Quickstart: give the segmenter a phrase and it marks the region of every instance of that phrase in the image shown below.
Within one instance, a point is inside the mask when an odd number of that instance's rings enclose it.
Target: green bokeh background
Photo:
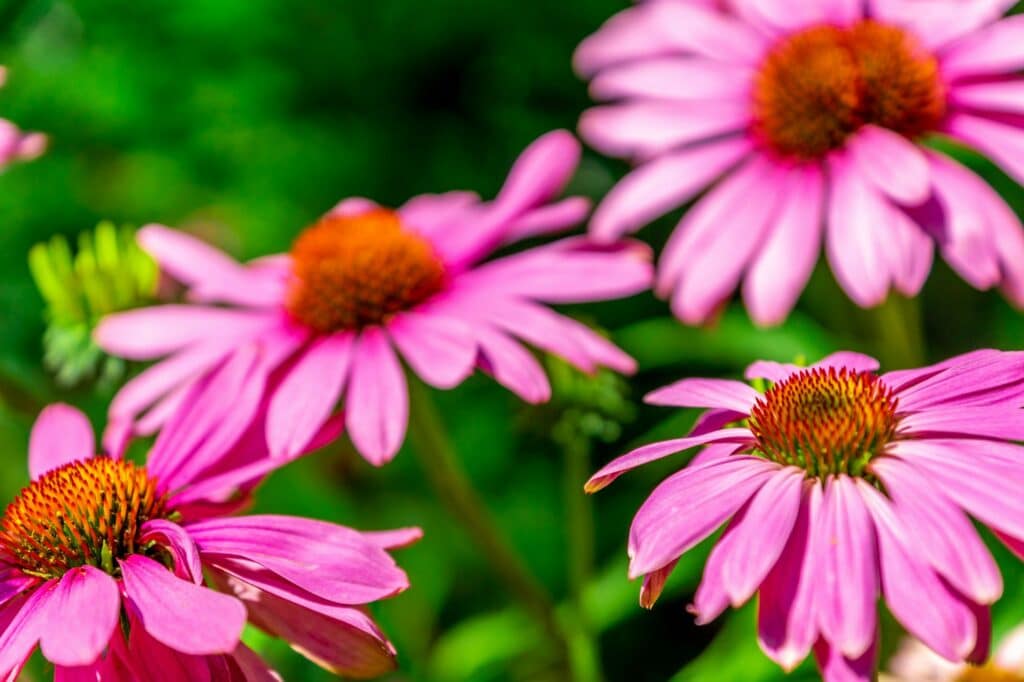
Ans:
[[[433,0],[428,3],[405,0],[157,0],[145,2],[27,0],[0,2],[0,61],[10,68],[9,84],[0,92],[0,115],[51,136],[51,149],[38,161],[13,167],[0,177],[0,491],[6,501],[26,482],[26,437],[37,406],[59,399],[84,407],[99,427],[112,389],[89,386],[61,390],[41,367],[42,303],[25,265],[29,247],[55,234],[74,235],[104,219],[133,226],[155,221],[191,230],[243,259],[286,249],[298,231],[343,196],[364,195],[394,206],[416,193],[465,188],[493,196],[514,156],[534,137],[556,127],[572,128],[589,99],[569,66],[575,44],[626,3],[621,0]],[[374,610],[400,651],[400,669],[391,680],[565,680],[549,642],[512,602],[430,490],[411,451],[376,471],[341,443],[272,476],[260,493],[258,510],[324,518],[366,529],[420,525],[426,539],[397,556],[412,579],[412,590]],[[652,295],[569,311],[603,327],[640,362],[626,395],[635,406],[610,442],[580,439],[596,467],[632,445],[683,433],[696,414],[640,406],[638,396],[684,375],[738,376],[753,358],[812,359],[842,347],[878,354],[892,366],[908,363],[916,351],[893,345],[894,323],[914,320],[915,306],[891,306],[882,314],[853,308],[822,266],[786,325],[757,331],[737,304],[706,330],[684,329]],[[756,649],[751,607],[698,629],[685,609],[701,573],[703,547],[681,564],[653,612],[637,606],[638,584],[626,581],[625,538],[632,514],[654,485],[683,461],[681,457],[632,473],[592,500],[596,516],[596,569],[585,593],[585,613],[598,631],[604,679],[612,681],[814,679],[806,667],[787,678]],[[555,408],[530,409],[479,375],[458,389],[436,396],[462,460],[504,530],[557,601],[569,593],[565,487],[582,488],[583,477],[566,478],[565,440],[550,426],[558,422],[587,434],[595,403],[615,398],[617,382],[602,379],[581,409],[563,381]],[[982,346],[1021,347],[1024,319],[996,293],[974,292],[939,262],[919,301],[928,361]],[[597,198],[605,193],[626,167],[588,152],[571,190]],[[1023,571],[997,548],[1007,578],[1007,595],[995,610],[998,633],[1024,618]],[[281,644],[254,637],[253,641],[289,681],[331,679]],[[1020,210],[1024,193],[991,165],[964,154]],[[643,238],[660,247],[679,213],[642,232]],[[46,678],[38,661],[30,674]]]

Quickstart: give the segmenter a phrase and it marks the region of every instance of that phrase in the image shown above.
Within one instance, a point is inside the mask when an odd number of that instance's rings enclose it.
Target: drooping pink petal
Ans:
[[[866,125],[849,141],[847,148],[861,175],[874,185],[875,189],[904,205],[915,205],[923,203],[929,197],[930,191],[929,167],[925,156],[917,146],[902,135],[876,125]]]
[[[913,372],[909,374],[895,372],[884,375],[882,379],[897,389],[901,409],[908,411],[918,411],[943,406],[962,406],[966,407],[997,406],[1021,400],[1024,395],[1024,352],[980,351],[950,359],[950,361],[918,370],[914,384],[901,384],[901,376],[915,376]]]
[[[158,261],[161,270],[184,284],[204,291],[203,299],[252,306],[276,306],[283,300],[283,283],[275,277],[262,276],[259,272],[249,270],[222,252],[194,237],[183,232],[158,225],[147,225],[139,231],[137,238],[142,247]]]
[[[481,363],[484,370],[489,373],[501,384],[529,403],[543,403],[550,399],[551,388],[543,369],[531,353],[522,347],[519,343],[503,332],[488,325],[477,328],[475,332],[481,353]]]
[[[95,437],[90,422],[82,412],[71,406],[64,404],[54,404],[48,406],[41,411],[33,426],[30,437],[28,462],[31,479],[36,480],[47,472],[69,463],[86,459],[92,457],[96,449]]]
[[[0,611],[0,623],[6,624],[0,635],[0,678],[13,682],[44,632],[50,626],[49,615],[49,607],[57,587],[57,580],[49,580],[27,595],[20,595],[7,602]]]
[[[670,477],[658,486],[637,512],[632,524],[629,537],[630,577],[637,577],[658,569],[687,551],[711,533],[741,507],[780,467],[761,458],[736,456],[726,459],[713,461],[699,468],[687,468]]]
[[[238,557],[255,562],[319,597],[347,604],[361,604],[392,596],[409,586],[407,577],[385,550],[362,537],[358,532],[335,524],[292,517],[262,515],[201,521],[188,525],[187,530],[198,546],[203,557]]]
[[[278,314],[259,311],[236,310],[199,305],[166,304],[109,315],[103,318],[93,334],[99,346],[109,353],[132,360],[151,360],[210,339],[212,330],[217,330],[222,338],[240,339],[254,336],[275,323]]]
[[[810,277],[818,257],[823,234],[824,178],[819,168],[810,166],[791,171],[780,190],[781,197],[778,212],[768,230],[763,243],[751,264],[743,283],[743,298],[753,320],[759,325],[771,325],[781,323],[791,310]]]
[[[133,555],[118,561],[122,570],[124,590],[132,611],[148,634],[158,641],[182,653],[197,655],[208,655],[232,652],[238,644],[246,619],[245,607],[237,599],[181,579],[153,560],[141,555]]]
[[[723,408],[748,415],[761,394],[748,384],[734,380],[716,379],[687,378],[647,394],[644,398],[644,402],[654,405],[665,405],[681,407]]]
[[[757,253],[777,214],[780,185],[785,176],[778,165],[761,157],[756,157],[724,180],[699,202],[683,217],[662,253],[657,285],[659,293],[664,295],[672,290],[672,310],[682,321],[693,324],[704,322],[737,287],[744,271]]]
[[[438,388],[446,389],[455,387],[471,375],[474,370],[477,350],[470,328],[459,320],[449,316],[433,314],[428,310],[421,313],[411,311],[398,315],[387,324],[387,331],[402,355],[416,374],[429,384]]]
[[[639,448],[617,458],[595,473],[585,485],[585,492],[594,493],[606,487],[622,474],[648,463],[690,448],[710,443],[723,442],[735,444],[750,444],[754,442],[753,434],[746,427],[711,431],[697,436],[654,443]]]
[[[818,565],[817,540],[821,535],[816,528],[821,511],[822,497],[821,486],[815,483],[809,485],[802,499],[800,511],[788,541],[778,560],[761,585],[758,613],[758,640],[763,651],[787,671],[791,670],[806,657],[818,636],[816,602],[816,594],[818,583]]]
[[[597,100],[608,100],[631,97],[687,101],[697,101],[746,98],[752,85],[754,73],[749,67],[696,57],[656,57],[612,67],[596,75],[590,85],[590,95]]]
[[[225,586],[246,604],[251,621],[260,628],[288,642],[299,652],[334,674],[360,679],[377,677],[395,669],[395,651],[367,614],[356,608],[337,605],[313,611],[268,592],[256,589],[236,578],[224,576]]]
[[[584,197],[570,197],[530,210],[510,223],[507,227],[503,244],[509,244],[533,237],[537,237],[565,231],[583,222],[590,213],[592,205],[590,200]]]
[[[203,572],[198,548],[193,540],[186,530],[176,523],[165,519],[150,519],[143,524],[141,538],[143,542],[155,541],[169,551],[173,557],[175,574],[180,578],[191,581],[198,585],[203,583]]]
[[[423,535],[422,529],[415,527],[397,529],[382,531],[363,531],[362,535],[365,540],[369,541],[385,550],[393,550],[407,547],[415,543],[421,539]]]
[[[830,158],[832,194],[830,198],[827,222],[826,252],[833,272],[840,285],[853,301],[862,307],[872,307],[883,302],[888,292],[890,281],[885,242],[880,237],[891,216],[884,203],[885,199],[868,183],[848,158],[836,155]]]
[[[128,646],[134,671],[133,681],[140,677],[148,682],[179,682],[184,679],[193,682],[221,682],[212,675],[207,657],[193,655],[175,650],[173,647],[165,645],[149,632],[139,618],[129,615],[130,631]]]
[[[667,565],[644,576],[641,589],[639,600],[640,605],[644,608],[651,609],[659,598],[672,572],[678,561],[672,561]]]
[[[995,120],[961,112],[953,112],[946,118],[945,125],[946,132],[976,148],[990,158],[1019,183],[1024,183],[1024,130]]]
[[[268,666],[256,653],[241,643],[231,655],[232,662],[237,666],[242,676],[242,681],[247,682],[280,682],[283,678]]]
[[[595,210],[590,227],[590,234],[596,239],[607,242],[637,230],[661,215],[682,205],[694,197],[751,151],[752,143],[745,137],[735,137],[712,142],[696,147],[673,152],[649,161],[627,175],[610,190]]]
[[[870,647],[861,655],[854,657],[847,657],[835,646],[823,638],[819,639],[814,648],[815,657],[823,679],[828,682],[871,682],[875,677],[878,656],[877,645],[877,639],[874,635]]]
[[[345,331],[316,340],[299,356],[271,397],[266,418],[266,436],[271,456],[289,459],[297,456],[327,419],[339,401],[351,366],[355,337],[353,333]]]
[[[941,493],[911,467],[897,458],[883,457],[872,462],[871,469],[882,481],[889,496],[893,500],[896,514],[905,527],[914,529],[915,545],[933,567],[956,589],[979,603],[993,603],[1002,593],[1003,585],[998,567],[968,518]]]
[[[974,649],[977,637],[976,621],[969,608],[946,587],[926,562],[917,557],[908,541],[908,535],[914,531],[901,525],[890,503],[876,490],[863,480],[857,480],[860,494],[872,517],[877,534],[882,593],[890,610],[908,631],[942,656],[954,661],[965,659]]]
[[[726,15],[681,2],[652,2],[651,19],[656,27],[655,33],[663,33],[682,51],[729,63],[752,64],[761,60],[769,40],[755,29]]]
[[[625,10],[613,16],[596,32],[582,41],[575,51],[573,62],[576,71],[584,76],[590,76],[607,67],[639,58],[669,54],[678,49],[672,40],[657,29],[658,18],[653,15],[650,4],[641,4]]]
[[[419,195],[409,200],[397,210],[404,225],[429,238],[433,238],[439,230],[443,229],[454,221],[458,221],[462,214],[480,204],[480,198],[476,193],[464,191],[453,191],[440,194],[429,194]]]
[[[974,75],[995,75],[1015,72],[1024,67],[1024,19],[1020,16],[1012,16],[977,31],[945,49],[941,59],[942,72],[948,78],[953,79]]]
[[[897,432],[903,435],[942,437],[975,437],[1011,440],[1024,440],[1024,413],[1018,407],[994,406],[951,406],[949,407],[936,407],[906,416],[900,422]]]
[[[957,84],[950,92],[950,101],[958,107],[977,111],[996,112],[1019,115],[1024,114],[1024,82],[1018,81],[998,81],[992,82]]]
[[[875,534],[869,514],[860,498],[853,479],[843,474],[829,480],[825,491],[818,531],[823,536],[816,542],[821,554],[817,559],[819,588],[816,603],[821,634],[847,658],[856,659],[864,655],[875,640],[877,625],[876,601],[879,587],[878,566],[875,551]]]
[[[346,399],[346,424],[350,438],[357,449],[372,465],[380,466],[393,459],[404,439],[408,418],[408,391],[402,368],[389,341],[381,328],[373,327],[363,331],[358,339],[352,360],[352,368]]]
[[[117,625],[120,612],[120,597],[117,582],[110,576],[98,568],[86,565],[68,571],[59,581],[49,598],[47,606],[49,626],[42,629],[40,645],[45,658],[55,664],[65,666],[80,666],[94,663],[104,651]],[[59,622],[68,623],[68,627],[55,626]]]

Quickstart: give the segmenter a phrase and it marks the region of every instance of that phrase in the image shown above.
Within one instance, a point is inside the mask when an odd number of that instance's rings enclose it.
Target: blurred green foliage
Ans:
[[[550,128],[571,127],[589,100],[570,68],[570,54],[579,40],[628,3],[623,0],[566,0],[556,3],[516,0],[345,0],[156,0],[139,4],[115,0],[7,0],[0,3],[0,61],[10,67],[9,83],[0,94],[0,115],[51,135],[51,150],[38,161],[13,167],[1,177],[0,333],[0,492],[6,500],[27,482],[25,455],[28,428],[38,406],[59,399],[86,407],[98,427],[113,388],[93,385],[64,390],[42,364],[46,302],[37,293],[25,259],[32,246],[60,235],[69,240],[102,220],[136,226],[152,221],[184,227],[244,258],[286,249],[298,230],[345,195],[365,195],[394,206],[415,193],[465,187],[492,195],[521,147]],[[569,380],[555,399],[559,414],[536,412],[480,376],[437,399],[465,465],[502,527],[564,611],[571,608],[573,558],[566,523],[565,432],[587,435],[592,469],[633,445],[679,435],[691,425],[696,413],[641,406],[637,396],[685,375],[738,376],[752,359],[816,358],[837,348],[852,348],[900,362],[873,313],[853,307],[821,266],[791,319],[776,330],[756,330],[737,304],[706,330],[682,328],[652,295],[574,310],[603,327],[639,361],[640,371],[625,394],[614,378],[582,390],[611,401],[580,405],[578,385]],[[560,680],[550,644],[508,600],[458,528],[437,504],[410,452],[382,470],[371,469],[343,443],[275,474],[262,489],[258,510],[318,517],[368,529],[420,524],[426,539],[398,555],[414,584],[409,592],[374,609],[399,649],[401,667],[391,680]],[[686,461],[680,455],[628,475],[595,498],[595,571],[580,595],[583,613],[598,635],[605,680],[714,682],[809,679],[803,669],[787,678],[757,650],[751,607],[699,629],[684,609],[699,579],[707,543],[680,562],[663,597],[651,612],[637,606],[638,584],[626,580],[625,540],[632,513],[657,482]],[[939,261],[919,302],[928,361],[981,346],[1021,347],[1024,319],[997,295],[972,290]],[[596,198],[605,193],[626,166],[588,153],[571,190]],[[280,643],[253,635],[252,641],[290,681],[331,679]],[[1007,596],[996,608],[995,621],[1001,632],[1024,616],[1024,592],[1018,563],[999,551],[1007,576]],[[1024,206],[1024,193],[990,164],[968,157],[1019,210]],[[643,238],[660,248],[679,212],[643,232]]]

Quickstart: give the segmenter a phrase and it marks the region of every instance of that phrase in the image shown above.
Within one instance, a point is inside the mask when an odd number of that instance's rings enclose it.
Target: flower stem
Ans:
[[[907,298],[892,292],[883,304],[873,309],[880,359],[887,370],[918,367],[924,364],[926,360],[925,346],[920,305],[918,298]]]
[[[567,629],[569,633],[569,661],[575,682],[601,682],[602,678],[599,649],[593,627],[586,615],[584,595],[593,571],[594,543],[595,533],[592,502],[590,496],[583,494],[582,487],[590,472],[590,442],[583,438],[578,438],[566,444],[563,456],[565,465],[564,484],[565,505],[567,521],[567,553],[569,597],[571,624]]]
[[[444,505],[476,546],[491,569],[508,591],[558,645],[559,653],[563,660],[567,660],[569,649],[566,635],[558,619],[553,600],[536,578],[531,574],[520,556],[504,536],[463,469],[447,434],[441,418],[426,387],[416,377],[409,377],[411,403],[409,436],[427,477]]]

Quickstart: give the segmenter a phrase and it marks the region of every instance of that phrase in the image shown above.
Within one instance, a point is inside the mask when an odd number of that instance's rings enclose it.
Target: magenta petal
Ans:
[[[384,531],[363,531],[362,535],[364,539],[372,543],[385,550],[393,550],[407,547],[419,541],[423,536],[423,530],[417,527],[410,527]]]
[[[178,651],[162,643],[150,633],[138,619],[129,614],[130,632],[128,646],[129,654],[135,674],[123,682],[135,682],[140,678],[149,682],[181,682],[185,680],[194,682],[242,682],[237,680],[228,680],[222,675],[216,678],[211,674],[210,661],[212,657],[192,655]]]
[[[737,456],[726,459],[717,460],[698,468],[687,468],[670,477],[657,487],[637,512],[629,531],[630,577],[643,575],[664,566],[687,551],[710,534],[742,506],[779,469],[778,465],[756,457]]]
[[[863,655],[875,641],[877,626],[876,604],[879,586],[878,567],[875,551],[875,535],[870,517],[852,479],[843,474],[829,480],[825,493],[818,532],[823,535],[816,541],[820,551],[818,571],[820,586],[817,603],[821,633],[848,658],[855,659]]]
[[[119,561],[122,570],[125,594],[139,622],[153,638],[179,652],[196,655],[207,655],[232,652],[237,645],[246,621],[245,607],[237,599],[181,579],[153,560],[140,555],[134,555]]]
[[[875,679],[878,655],[877,646],[877,637],[873,636],[871,644],[864,653],[856,657],[847,657],[835,646],[830,644],[823,638],[818,641],[814,648],[815,657],[822,675],[822,679],[826,682],[870,682]]]
[[[0,611],[0,624],[6,624],[0,635],[0,678],[10,681],[15,680],[26,660],[33,650],[45,630],[52,626],[49,617],[49,605],[57,588],[57,580],[52,580],[41,585],[26,597],[18,596],[8,602]]]
[[[345,403],[346,423],[350,437],[357,449],[372,465],[381,466],[393,458],[404,440],[408,418],[408,392],[404,373],[389,340],[382,329],[374,327],[363,331],[358,340],[352,360],[352,369]]]
[[[903,205],[918,205],[927,200],[931,190],[928,163],[924,154],[916,145],[905,137],[887,129],[872,125],[865,125],[850,141],[847,147],[862,174],[879,190]]]
[[[928,435],[935,437],[970,437],[993,438],[1003,440],[1024,440],[1024,412],[1013,406],[992,406],[976,407],[952,406],[950,407],[934,407],[904,417],[899,424],[898,433],[906,436],[913,435],[918,438]]]
[[[945,586],[929,566],[917,558],[909,541],[912,530],[901,525],[890,503],[876,490],[862,480],[857,482],[860,493],[873,519],[877,534],[883,596],[894,616],[914,635],[937,653],[950,660],[957,661],[965,659],[975,647],[977,636],[976,621],[970,609]]]
[[[735,380],[690,378],[682,380],[648,394],[644,399],[648,404],[688,407],[722,408],[748,414],[760,396],[758,392],[747,384]]]
[[[74,625],[70,627],[51,626],[42,630],[40,644],[43,655],[54,664],[65,666],[80,666],[94,663],[100,657],[110,640],[118,621],[120,610],[120,595],[117,583],[111,576],[96,568],[86,565],[69,571],[62,577],[48,600],[49,619],[54,626],[58,621]]]
[[[956,589],[977,602],[987,604],[994,603],[1002,593],[1003,585],[998,567],[975,529],[965,514],[912,467],[897,458],[883,457],[872,462],[871,469],[883,482],[889,495],[893,499],[897,516],[906,527],[914,529],[915,547],[944,578]]]
[[[746,428],[716,430],[686,438],[653,443],[639,448],[615,459],[592,476],[585,485],[586,492],[593,493],[606,487],[620,475],[637,467],[690,448],[710,443],[723,442],[738,444],[753,443],[753,434]]]
[[[1019,183],[1024,183],[1024,132],[1018,127],[989,118],[961,112],[954,112],[946,119],[945,126],[948,133],[976,148],[994,161],[1009,175]]]
[[[476,329],[477,340],[481,351],[481,366],[501,384],[529,403],[543,403],[550,399],[551,388],[543,369],[532,354],[522,347],[519,343],[503,332],[488,325]]]
[[[95,438],[91,424],[84,414],[75,408],[64,404],[52,404],[43,409],[33,426],[29,443],[29,470],[32,480],[36,480],[45,473],[66,464],[90,458],[95,454],[96,447]]]
[[[800,511],[788,541],[780,557],[761,585],[758,613],[758,633],[759,643],[764,652],[786,670],[791,670],[806,657],[817,637],[816,589],[818,584],[816,538],[822,534],[816,528],[821,511],[822,493],[820,484],[811,483],[802,500]]]
[[[456,387],[473,373],[477,351],[470,328],[459,320],[427,312],[422,313],[408,312],[396,316],[387,326],[387,331],[403,356],[415,373],[432,386],[445,389]]]
[[[350,216],[357,216],[381,208],[378,204],[372,200],[362,197],[348,197],[338,202],[328,213],[328,215],[345,217]]]
[[[1001,20],[970,35],[948,48],[942,59],[942,71],[948,77],[956,78],[974,75],[984,75],[988,76],[1018,71],[1024,68],[1024,17],[1014,16]]]
[[[314,341],[291,367],[271,398],[266,417],[267,442],[272,457],[292,458],[300,454],[329,416],[340,398],[351,363],[355,336],[349,332],[343,332]]]
[[[201,585],[203,581],[202,566],[197,546],[187,531],[177,524],[164,519],[151,519],[142,526],[142,534],[141,538],[142,542],[156,541],[169,551],[174,558],[175,568],[175,574],[182,579],[193,581],[196,585]]]

